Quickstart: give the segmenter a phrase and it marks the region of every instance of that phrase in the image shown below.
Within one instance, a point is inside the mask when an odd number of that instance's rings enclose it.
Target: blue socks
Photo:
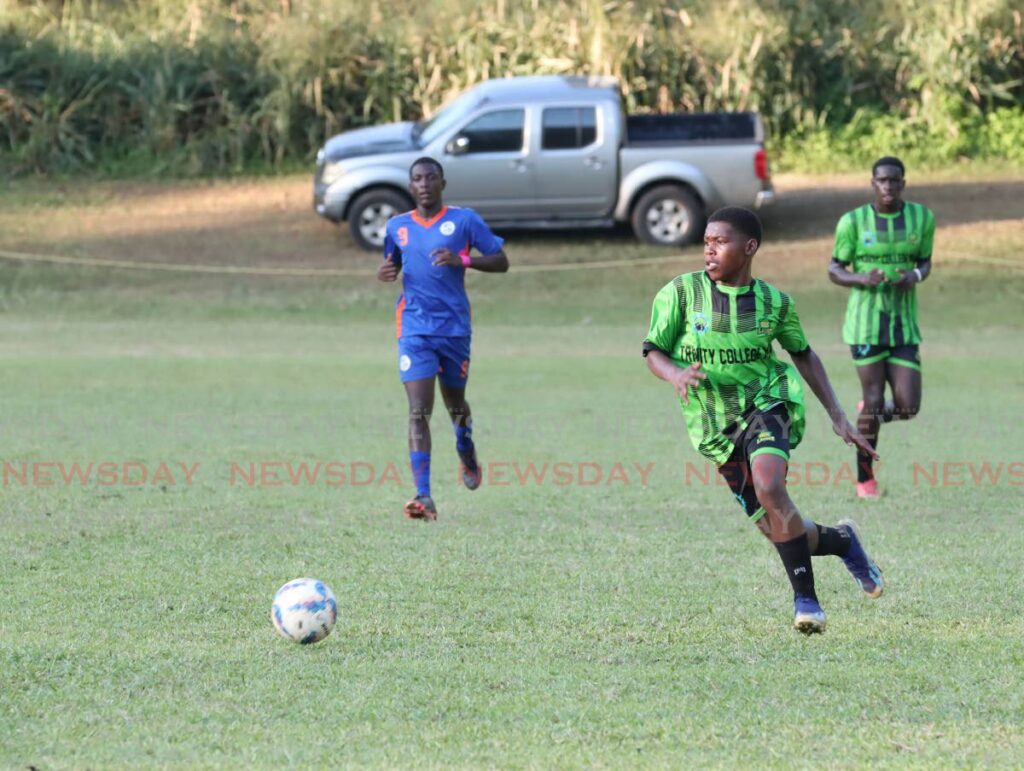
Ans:
[[[472,428],[471,421],[467,421],[465,425],[453,424],[453,427],[456,439],[456,449],[460,457],[464,459],[471,458],[474,450],[474,444],[472,438]]]
[[[430,496],[430,460],[431,456],[429,452],[410,451],[410,465],[417,490],[417,496]]]

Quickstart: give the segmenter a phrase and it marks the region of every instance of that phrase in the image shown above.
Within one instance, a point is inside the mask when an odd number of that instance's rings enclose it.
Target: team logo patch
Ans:
[[[907,239],[910,243],[915,244],[919,243],[920,238],[919,234],[915,232],[911,232],[908,236]]]
[[[709,326],[709,319],[704,313],[695,313],[693,316],[693,329],[698,334],[704,334],[707,330]]]
[[[773,433],[769,431],[763,431],[758,434],[756,442],[759,444],[764,442],[771,441],[774,439]]]
[[[454,222],[450,221],[446,221],[441,224],[439,229],[442,235],[451,236],[455,231],[455,226]]]
[[[862,242],[864,246],[870,247],[876,244],[876,234],[872,232],[868,232],[863,234]]]
[[[761,336],[768,336],[772,334],[774,330],[774,326],[770,318],[764,318],[757,321],[757,334]]]
[[[399,363],[400,371],[404,372],[408,371],[411,367],[412,363],[409,356],[404,354],[400,356]]]

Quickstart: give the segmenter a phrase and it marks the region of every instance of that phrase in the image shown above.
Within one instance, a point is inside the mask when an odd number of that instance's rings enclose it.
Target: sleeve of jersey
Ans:
[[[841,263],[849,263],[853,261],[856,254],[856,247],[857,243],[853,217],[847,214],[842,216],[837,225],[835,236],[835,243],[833,253],[833,259]]]
[[[775,336],[784,350],[791,354],[802,354],[810,347],[804,332],[794,303],[790,301],[788,311],[780,321]]]
[[[487,256],[498,253],[503,248],[504,239],[495,235],[481,217],[473,210],[469,218],[469,225],[471,246],[477,249],[480,254]]]
[[[935,222],[934,215],[930,209],[926,209],[926,218],[923,229],[921,241],[919,261],[923,261],[931,259],[933,249],[935,229]]]
[[[383,256],[385,260],[390,255],[393,263],[400,268],[402,267],[402,252],[393,239],[389,231],[386,233],[383,250]]]
[[[646,357],[652,350],[658,350],[670,356],[675,348],[680,333],[681,321],[681,314],[679,306],[678,294],[674,283],[669,283],[659,291],[653,302],[650,326],[649,331],[643,342],[643,356]]]

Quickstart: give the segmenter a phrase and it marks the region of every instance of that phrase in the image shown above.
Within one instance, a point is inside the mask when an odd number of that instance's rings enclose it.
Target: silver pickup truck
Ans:
[[[764,132],[760,117],[751,113],[626,115],[615,79],[560,76],[540,76],[489,80],[467,91],[425,121],[383,125],[344,132],[329,139],[318,152],[314,182],[314,208],[318,214],[336,223],[348,222],[354,240],[368,250],[382,246],[387,219],[414,206],[407,189],[409,165],[419,156],[432,156],[443,164],[447,181],[445,202],[476,209],[492,227],[559,228],[608,226],[628,221],[639,239],[671,247],[698,239],[707,213],[723,205],[764,206],[774,199],[764,147]]]

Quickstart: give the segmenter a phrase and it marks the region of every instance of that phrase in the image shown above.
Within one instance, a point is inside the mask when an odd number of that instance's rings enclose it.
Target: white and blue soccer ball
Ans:
[[[335,595],[325,583],[314,578],[299,578],[286,583],[276,593],[272,605],[271,616],[274,626],[280,634],[291,641],[306,644],[316,643],[329,635],[335,625],[337,617],[337,605]]]

